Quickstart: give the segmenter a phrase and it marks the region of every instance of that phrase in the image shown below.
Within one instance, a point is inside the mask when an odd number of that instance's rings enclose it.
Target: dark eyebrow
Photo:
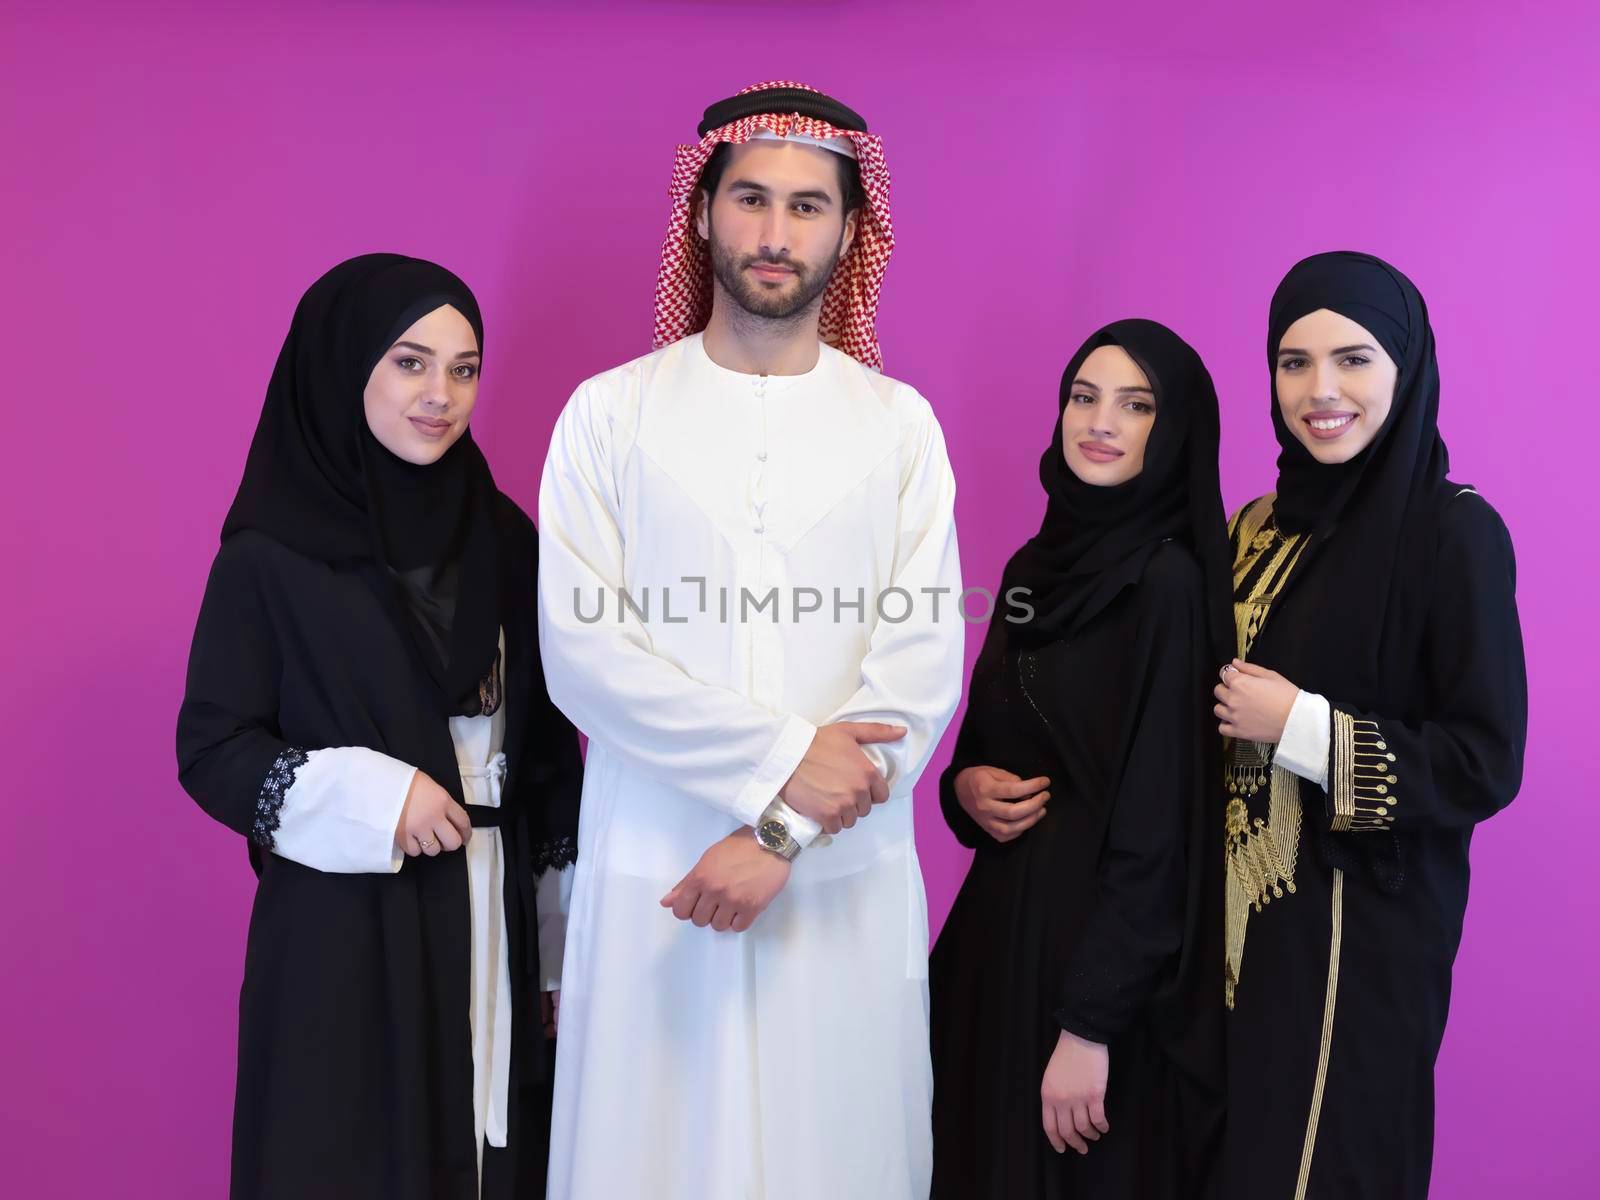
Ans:
[[[407,348],[431,356],[437,354],[434,350],[421,344],[403,340],[395,343],[392,348]],[[481,352],[475,349],[457,353],[454,358],[481,357]]]
[[[819,201],[830,204],[834,202],[833,195],[825,190],[812,189],[791,193],[787,197],[789,201],[804,200],[808,202]],[[757,193],[765,197],[773,194],[771,189],[754,181],[745,179],[735,179],[727,185],[730,191],[742,190]]]
[[[1147,395],[1154,399],[1153,389],[1141,386],[1130,386],[1114,389],[1118,395],[1138,394]],[[1085,379],[1080,378],[1074,380],[1072,387],[1081,387],[1099,393],[1101,390],[1098,385]]]
[[[1360,344],[1336,348],[1331,353],[1335,355],[1341,355],[1357,351],[1364,351],[1376,353],[1376,348],[1367,344]],[[1312,357],[1309,351],[1295,348],[1283,347],[1277,351],[1278,356],[1295,355],[1303,357]]]

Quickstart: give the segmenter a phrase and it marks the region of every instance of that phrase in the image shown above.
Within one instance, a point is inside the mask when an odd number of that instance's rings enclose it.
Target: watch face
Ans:
[[[760,824],[755,831],[764,848],[779,852],[785,846],[789,839],[789,834],[786,826],[783,822],[776,820],[769,820]]]

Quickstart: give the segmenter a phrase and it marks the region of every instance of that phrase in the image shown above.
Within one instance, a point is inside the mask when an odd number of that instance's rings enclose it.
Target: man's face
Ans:
[[[856,231],[857,213],[844,214],[839,165],[833,152],[800,143],[763,139],[731,147],[715,196],[708,199],[702,191],[697,221],[698,232],[710,242],[713,271],[720,288],[744,311],[756,317],[779,320],[792,318],[819,302],[838,260],[850,249]]]

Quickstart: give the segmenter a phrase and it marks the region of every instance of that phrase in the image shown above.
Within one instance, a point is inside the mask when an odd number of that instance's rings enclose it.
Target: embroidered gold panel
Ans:
[[[1225,814],[1226,860],[1226,929],[1225,1000],[1231,1010],[1240,976],[1249,918],[1270,902],[1295,892],[1294,878],[1304,817],[1296,776],[1272,764],[1270,745],[1227,739],[1224,752],[1228,798]],[[1234,576],[1235,618],[1239,657],[1246,659],[1278,596],[1306,546],[1305,535],[1286,535],[1267,525],[1273,506],[1269,495],[1237,514],[1229,531],[1235,547]],[[1267,793],[1267,816],[1250,817],[1251,804],[1264,788]]]
[[[1394,790],[1398,781],[1395,772],[1396,756],[1389,748],[1377,722],[1356,718],[1336,709],[1332,713],[1333,738],[1329,775],[1329,788],[1334,812],[1332,826],[1333,832],[1365,832],[1390,829],[1395,819],[1394,810],[1400,801]]]

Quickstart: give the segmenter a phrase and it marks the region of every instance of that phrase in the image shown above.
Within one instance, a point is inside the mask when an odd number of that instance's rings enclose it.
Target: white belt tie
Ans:
[[[475,925],[473,937],[473,970],[474,992],[480,985],[486,988],[485,996],[474,996],[473,1018],[487,1023],[487,1047],[477,1035],[473,1040],[475,1074],[488,1073],[488,1100],[482,1139],[495,1148],[506,1147],[510,1065],[512,998],[503,893],[506,867],[502,838],[492,839],[492,858],[481,849],[467,858],[473,896],[485,898],[488,910]],[[498,809],[507,772],[506,757],[502,751],[480,768],[458,764],[468,802]],[[473,830],[478,836],[490,831],[489,827]]]

